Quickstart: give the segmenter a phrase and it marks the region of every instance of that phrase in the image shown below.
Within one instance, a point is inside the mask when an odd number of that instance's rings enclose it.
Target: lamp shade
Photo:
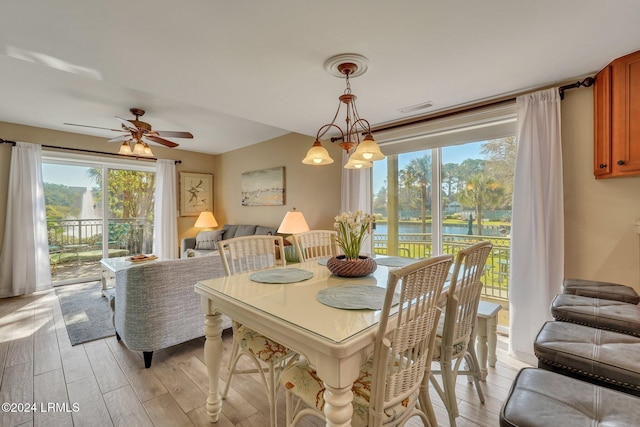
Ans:
[[[125,141],[121,146],[119,151],[118,154],[121,155],[131,155],[133,154],[131,148],[129,144],[129,141]]]
[[[354,155],[351,155],[348,160],[346,164],[345,163],[344,168],[349,169],[360,169],[371,168],[373,164],[369,161],[358,160],[354,158]]]
[[[200,214],[193,227],[202,228],[212,228],[217,226],[218,224],[214,217],[212,212],[206,211],[200,212]]]
[[[293,211],[288,211],[286,214],[277,231],[277,233],[288,234],[294,234],[309,231],[309,227],[302,213],[302,212],[295,211],[295,207]]]
[[[314,165],[323,165],[330,164],[334,162],[329,155],[328,151],[324,148],[318,139],[316,139],[312,147],[308,151],[305,158],[302,161],[303,164]]]
[[[381,152],[379,147],[376,143],[371,134],[367,134],[362,142],[357,146],[356,151],[350,156],[356,160],[369,161],[381,160],[385,158],[384,154]]]

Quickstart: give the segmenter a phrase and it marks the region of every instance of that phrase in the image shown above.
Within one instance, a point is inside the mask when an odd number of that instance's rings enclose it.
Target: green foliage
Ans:
[[[79,213],[82,199],[82,194],[68,186],[50,183],[44,183],[43,186],[47,215],[47,219],[61,219],[73,217],[77,217]]]

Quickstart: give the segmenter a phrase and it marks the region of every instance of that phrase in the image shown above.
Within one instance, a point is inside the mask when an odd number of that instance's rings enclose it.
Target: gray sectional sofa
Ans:
[[[201,231],[194,237],[181,239],[181,258],[195,257],[214,254],[217,250],[217,242],[221,240],[225,240],[237,237],[256,235],[275,235],[277,231],[274,227],[255,225],[241,225],[225,224],[221,229],[217,230]]]
[[[113,303],[115,329],[118,340],[123,342],[129,349],[143,352],[145,367],[150,367],[154,351],[176,345],[204,335],[204,317],[200,305],[200,296],[194,292],[194,286],[198,281],[225,275],[221,259],[217,252],[217,241],[224,239],[249,235],[263,235],[276,234],[275,228],[252,225],[227,225],[220,230],[201,236],[200,242],[209,239],[212,249],[196,249],[196,238],[182,240],[184,254],[183,259],[154,261],[133,266],[116,273],[115,292]],[[223,329],[231,328],[231,319],[223,315]],[[195,251],[197,255],[188,256],[185,248]]]
[[[117,337],[130,349],[143,352],[146,368],[150,367],[153,352],[200,337],[204,335],[204,317],[200,305],[200,296],[194,292],[194,285],[201,280],[224,276],[224,270],[220,256],[208,256],[185,259],[157,261],[141,264],[117,272],[115,283],[114,325]],[[223,328],[231,328],[231,320],[224,316]]]

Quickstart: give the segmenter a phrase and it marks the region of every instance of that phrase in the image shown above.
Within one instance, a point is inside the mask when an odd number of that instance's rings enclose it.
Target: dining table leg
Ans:
[[[222,331],[222,315],[211,308],[210,301],[206,298],[202,296],[202,309],[205,315],[204,330],[205,334],[204,355],[204,359],[207,367],[209,382],[209,391],[206,402],[206,411],[209,418],[210,422],[217,422],[222,408],[222,400],[219,391],[219,374],[221,366],[223,352]]]
[[[325,402],[323,411],[326,418],[326,426],[335,427],[346,427],[351,426],[351,421],[353,413],[353,399],[352,384],[344,388],[335,388],[325,384],[324,398]]]

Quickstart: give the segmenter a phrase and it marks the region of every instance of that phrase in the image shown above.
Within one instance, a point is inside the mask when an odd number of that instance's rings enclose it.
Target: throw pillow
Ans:
[[[222,230],[213,230],[211,231],[205,231],[199,232],[196,236],[196,244],[195,249],[204,250],[213,250],[217,249],[217,242],[222,239],[223,234]]]

